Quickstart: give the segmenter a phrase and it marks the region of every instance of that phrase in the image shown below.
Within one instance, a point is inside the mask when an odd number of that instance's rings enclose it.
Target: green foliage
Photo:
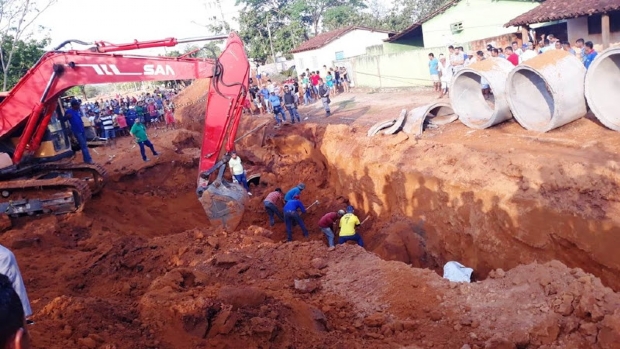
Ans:
[[[8,90],[14,86],[40,58],[45,53],[44,49],[49,43],[47,39],[41,40],[31,40],[25,41],[19,40],[15,41],[13,37],[9,35],[3,35],[0,49],[2,50],[2,57],[8,57],[9,53],[13,50],[10,64],[6,69],[6,75],[4,65],[0,65],[0,71],[2,74],[4,90]]]
[[[242,6],[239,19],[240,29],[240,35],[246,46],[249,56],[254,62],[262,64],[273,61],[269,35],[271,33],[271,43],[276,56],[281,54],[290,59],[290,50],[319,33],[353,25],[357,25],[396,31],[402,30],[431,13],[448,0],[394,0],[388,11],[379,0],[237,0],[237,4]]]

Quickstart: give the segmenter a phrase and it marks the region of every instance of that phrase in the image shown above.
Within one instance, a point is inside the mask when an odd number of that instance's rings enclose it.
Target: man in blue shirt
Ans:
[[[597,55],[597,53],[593,48],[593,42],[589,41],[585,43],[585,51],[584,66],[588,69],[590,65]]]
[[[269,102],[269,99],[270,95],[269,91],[265,85],[262,85],[262,87],[259,92],[262,96],[267,109],[267,112],[270,113],[272,112],[272,108]]]
[[[300,183],[295,187],[294,187],[291,189],[285,194],[284,201],[286,203],[291,200],[296,196],[300,196],[302,190],[303,191],[305,189],[305,185],[304,183]]]
[[[274,116],[276,120],[278,128],[281,124],[281,120],[277,117],[280,113],[282,116],[282,121],[286,121],[286,118],[281,106],[280,97],[275,95],[275,92],[271,92],[271,94],[269,97],[269,102],[271,105],[273,109]]]
[[[307,238],[309,235],[303,221],[298,212],[299,209],[303,213],[307,213],[305,208],[299,199],[299,196],[294,196],[292,200],[288,201],[284,206],[284,215],[287,235],[287,239],[289,242],[292,241],[292,227],[294,223],[298,224],[302,230],[303,236]]]
[[[80,146],[82,153],[84,162],[88,164],[94,163],[90,155],[87,144],[86,140],[85,131],[84,125],[81,117],[80,104],[77,100],[73,99],[70,104],[71,104],[71,108],[65,111],[65,116],[60,120],[64,122],[68,120],[71,126],[71,129]]]
[[[438,58],[435,58],[433,53],[429,53],[429,69],[431,77],[431,81],[433,82],[434,86],[436,92],[439,92],[441,87],[441,83],[439,78],[438,63],[439,63],[437,59]]]

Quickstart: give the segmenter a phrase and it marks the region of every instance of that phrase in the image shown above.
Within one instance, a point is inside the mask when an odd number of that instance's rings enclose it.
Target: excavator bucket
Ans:
[[[226,46],[215,63],[215,67],[207,97],[205,124],[199,169],[199,176],[197,193],[200,201],[210,221],[212,226],[220,226],[229,231],[236,229],[242,219],[246,203],[248,199],[248,193],[242,186],[236,183],[231,183],[222,178],[229,158],[229,154],[234,148],[234,143],[246,96],[248,92],[250,66],[241,40],[235,33],[231,33],[228,38]],[[213,182],[209,183],[210,177],[216,177]]]
[[[223,181],[218,187],[213,183],[207,186],[206,191],[202,193],[199,199],[210,221],[213,226],[220,226],[226,230],[231,231],[237,228],[240,223],[244,213],[245,205],[248,199],[248,195],[244,188],[237,184]]]

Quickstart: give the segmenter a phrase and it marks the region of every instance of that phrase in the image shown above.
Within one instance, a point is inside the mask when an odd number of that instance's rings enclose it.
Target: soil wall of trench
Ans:
[[[500,151],[489,142],[488,150],[473,149],[462,144],[448,144],[430,140],[417,140],[402,134],[367,138],[365,129],[344,125],[305,125],[297,128],[287,127],[280,130],[265,129],[245,139],[240,146],[255,165],[262,166],[265,184],[287,183],[283,187],[305,179],[310,185],[305,194],[305,200],[319,199],[327,202],[330,209],[347,202],[355,206],[360,219],[373,216],[360,230],[369,250],[388,260],[397,260],[421,267],[430,267],[440,272],[444,262],[454,260],[473,268],[475,277],[486,278],[490,271],[497,268],[510,269],[522,264],[559,260],[571,267],[578,267],[601,278],[605,284],[616,290],[620,290],[620,254],[615,252],[616,242],[620,241],[618,191],[617,163],[608,158],[591,156],[586,164],[570,148],[566,157],[553,152],[533,154],[507,149]],[[254,127],[258,122],[245,126]]]

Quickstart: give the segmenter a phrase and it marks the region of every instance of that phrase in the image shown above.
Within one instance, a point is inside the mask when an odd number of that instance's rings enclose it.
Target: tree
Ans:
[[[442,6],[446,4],[449,0],[393,0],[391,10],[385,19],[386,30],[387,29],[398,31],[402,30],[423,19],[435,11]]]
[[[0,50],[0,56],[1,66],[3,73],[3,79],[2,90],[6,91],[9,84],[9,75],[11,71],[14,57],[21,44],[25,42],[29,41],[31,32],[30,28],[33,23],[44,11],[57,2],[57,0],[0,0],[0,37],[2,50]]]
[[[4,36],[0,38],[1,42],[0,51],[0,57],[11,57],[10,66],[3,61],[0,67],[0,71],[2,71],[3,83],[3,91],[12,88],[28,71],[39,59],[45,53],[44,48],[50,43],[47,39],[38,41],[34,40],[25,41],[19,40],[15,41],[13,37]]]

